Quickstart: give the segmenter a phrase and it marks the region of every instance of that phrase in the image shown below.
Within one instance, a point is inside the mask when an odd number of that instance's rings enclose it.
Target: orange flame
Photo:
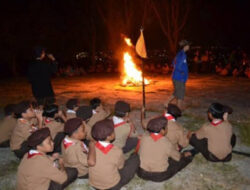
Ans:
[[[127,45],[131,47],[133,46],[133,45],[130,38],[126,38],[126,36],[124,39]]]
[[[142,84],[142,75],[141,71],[138,70],[135,65],[131,56],[128,52],[125,52],[123,56],[124,64],[124,78],[122,84],[125,85],[135,85],[137,86]],[[146,85],[150,83],[149,82],[147,79],[144,79],[144,81]]]

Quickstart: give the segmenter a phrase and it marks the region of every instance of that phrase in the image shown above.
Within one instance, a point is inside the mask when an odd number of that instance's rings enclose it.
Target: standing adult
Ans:
[[[187,41],[187,40],[183,40],[179,42],[179,45],[181,49],[177,54],[174,60],[173,61],[173,68],[172,79],[174,87],[174,92],[169,98],[165,105],[167,106],[172,100],[177,99],[177,106],[181,109],[183,109],[183,102],[185,94],[185,90],[186,82],[188,78],[188,72],[187,57],[186,53],[190,48],[190,42]]]
[[[40,47],[36,47],[35,50],[35,59],[30,65],[28,71],[28,77],[31,84],[33,96],[35,97],[39,105],[44,105],[49,103],[53,103],[55,101],[54,92],[50,81],[53,73],[57,72],[57,63],[55,57],[51,54],[46,54],[45,49],[45,48]]]

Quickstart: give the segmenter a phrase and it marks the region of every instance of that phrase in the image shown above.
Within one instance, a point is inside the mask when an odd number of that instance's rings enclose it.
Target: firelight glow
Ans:
[[[130,85],[137,86],[142,85],[142,75],[141,71],[138,70],[135,65],[131,56],[128,52],[125,52],[123,56],[124,66],[124,76],[122,84],[125,85]],[[147,79],[144,79],[144,81],[146,85],[150,83],[149,82]]]
[[[127,45],[131,47],[133,46],[133,45],[130,38],[126,38],[126,36],[124,39]]]

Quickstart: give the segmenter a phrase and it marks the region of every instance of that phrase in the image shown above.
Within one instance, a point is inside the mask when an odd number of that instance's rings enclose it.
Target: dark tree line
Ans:
[[[97,51],[104,50],[111,50],[114,54],[119,50],[122,38],[120,36],[125,35],[131,38],[134,44],[138,36],[140,28],[143,24],[146,42],[149,49],[163,48],[168,50],[170,58],[176,53],[178,46],[178,41],[183,38],[187,38],[193,41],[203,39],[208,37],[207,42],[209,42],[209,34],[207,31],[199,32],[202,28],[199,24],[205,19],[211,20],[218,16],[223,7],[223,2],[217,9],[215,1],[208,3],[205,1],[187,0],[21,0],[1,0],[0,5],[0,75],[6,74],[11,75],[25,74],[27,65],[32,58],[32,51],[34,46],[39,45],[45,46],[48,50],[53,53],[61,64],[69,64],[73,62],[75,58],[75,54],[84,51],[88,51],[91,58],[88,64],[95,64],[95,56]],[[227,10],[228,15],[234,7],[232,3],[231,9]],[[226,15],[220,20],[226,19]],[[217,28],[210,28],[213,31]],[[202,12],[204,6],[205,12]],[[214,39],[214,35],[210,37]],[[222,35],[220,34],[220,40]]]

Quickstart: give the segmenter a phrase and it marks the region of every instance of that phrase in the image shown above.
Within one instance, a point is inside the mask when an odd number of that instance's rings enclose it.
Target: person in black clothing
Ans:
[[[28,71],[28,77],[32,87],[32,91],[33,95],[36,99],[39,105],[43,105],[53,103],[55,102],[54,92],[50,81],[52,74],[56,72],[57,70],[57,63],[54,56],[51,54],[46,54],[45,49],[41,47],[37,47],[36,49],[35,47],[35,54],[36,58],[35,61],[30,64]]]

